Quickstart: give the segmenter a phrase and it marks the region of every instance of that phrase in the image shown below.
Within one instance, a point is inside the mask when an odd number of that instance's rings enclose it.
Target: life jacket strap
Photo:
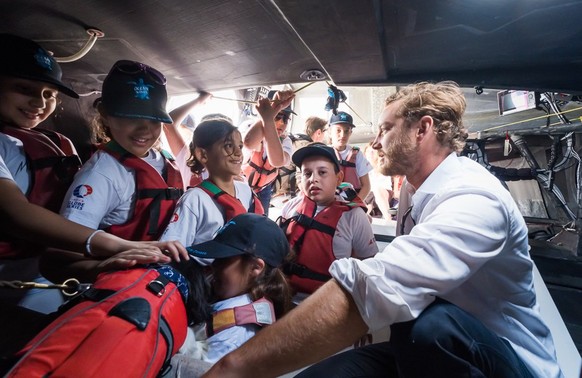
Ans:
[[[211,323],[207,328],[209,336],[236,325],[255,324],[261,326],[273,324],[275,320],[274,308],[272,302],[265,298],[262,298],[249,304],[228,309],[220,310],[212,315]]]
[[[312,279],[317,281],[326,282],[332,278],[330,275],[321,274],[314,271],[303,265],[295,263],[291,263],[284,265],[283,270],[285,274],[290,275],[295,275],[302,278]]]

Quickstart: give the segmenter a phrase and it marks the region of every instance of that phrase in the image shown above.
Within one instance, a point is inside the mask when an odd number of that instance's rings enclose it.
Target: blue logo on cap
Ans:
[[[52,71],[52,59],[43,49],[39,48],[35,54],[34,57],[39,66],[40,66],[48,70]]]
[[[149,84],[144,83],[144,82],[143,78],[139,78],[137,82],[133,81],[129,81],[126,83],[133,85],[134,85],[135,98],[142,100],[150,100],[149,93],[150,88],[154,88],[154,86]]]
[[[340,115],[340,119],[345,121],[346,119],[347,121],[347,115],[345,113],[341,113]]]
[[[219,234],[223,232],[228,226],[232,225],[236,225],[236,222],[232,220],[228,222],[218,230],[217,234]]]

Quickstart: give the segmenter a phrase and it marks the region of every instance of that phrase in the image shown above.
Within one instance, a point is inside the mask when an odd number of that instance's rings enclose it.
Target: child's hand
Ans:
[[[199,91],[199,95],[197,99],[198,101],[199,99],[199,104],[205,104],[208,100],[212,98],[212,94],[208,92],[203,91]]]
[[[295,98],[295,94],[292,90],[289,90],[285,91],[280,91],[276,92],[276,93],[273,100],[272,105],[276,110],[275,116],[277,114],[282,110],[289,106],[294,98]]]
[[[99,271],[107,271],[125,269],[139,264],[162,263],[167,263],[171,262],[171,259],[163,254],[160,250],[154,249],[146,249],[140,248],[138,249],[131,249],[112,256],[100,262],[98,266]]]
[[[187,251],[183,245],[178,241],[157,241],[152,243],[152,245],[160,249],[163,254],[170,257],[174,261],[179,262],[182,260],[189,260],[189,256]]]
[[[265,125],[266,121],[273,121],[278,112],[274,109],[273,105],[269,99],[265,98],[260,98],[255,106],[255,107]]]
[[[278,91],[275,95],[273,100],[263,98],[259,99],[259,100],[255,106],[255,108],[261,117],[263,121],[274,120],[275,116],[282,110],[291,104],[291,102],[295,96],[294,92],[291,90],[286,91]]]

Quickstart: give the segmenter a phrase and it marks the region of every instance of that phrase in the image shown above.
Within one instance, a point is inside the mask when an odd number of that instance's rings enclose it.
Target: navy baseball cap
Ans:
[[[347,124],[353,128],[355,126],[353,122],[353,117],[349,114],[345,112],[341,111],[340,111],[336,114],[332,114],[332,115],[329,122],[330,125],[341,124]]]
[[[281,112],[290,113],[296,115],[298,114],[296,113],[292,110],[291,105],[290,105],[284,109],[281,110]],[[268,93],[267,97],[271,100],[273,100],[277,91],[275,90],[270,90]]]
[[[310,156],[322,156],[327,158],[340,169],[340,163],[334,149],[331,147],[319,142],[315,142],[307,145],[295,151],[292,156],[292,161],[296,166],[301,167],[302,161],[306,158]]]
[[[14,35],[5,33],[0,33],[0,50],[4,52],[4,57],[0,61],[0,75],[2,75],[49,83],[57,87],[59,91],[70,97],[79,98],[78,94],[62,82],[62,71],[60,66],[51,54],[34,41]]]
[[[193,256],[201,258],[226,258],[246,254],[250,254],[262,259],[269,265],[273,267],[280,267],[289,253],[289,245],[284,232],[276,223],[267,217],[252,213],[244,213],[235,217],[224,225],[218,232],[213,240],[198,244],[187,248],[188,253]]]
[[[101,102],[106,112],[113,117],[147,119],[167,123],[174,123],[166,110],[167,97],[166,86],[166,78],[161,72],[143,63],[126,60],[121,60],[116,62],[103,82]]]

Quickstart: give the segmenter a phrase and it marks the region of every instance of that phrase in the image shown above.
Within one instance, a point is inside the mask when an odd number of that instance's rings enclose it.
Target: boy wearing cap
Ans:
[[[327,124],[327,120],[314,116],[307,118],[305,125],[305,134],[298,133],[289,135],[292,141],[293,149],[296,150],[312,142],[324,142],[326,138]],[[275,183],[275,190],[276,195],[289,195],[293,197],[296,195],[298,188],[298,184],[300,180],[299,169],[291,161],[291,163],[279,169],[279,176]]]
[[[314,143],[297,150],[293,155],[293,161],[301,170],[301,195],[289,201],[282,210],[282,226],[286,232],[287,238],[296,257],[286,271],[290,277],[291,284],[297,292],[295,300],[299,301],[314,291],[330,278],[328,268],[334,260],[349,257],[364,259],[376,255],[378,249],[369,220],[361,204],[337,200],[336,189],[343,179],[343,174],[340,170],[340,165],[333,148],[320,143]]]
[[[264,326],[271,324],[291,309],[291,290],[283,273],[280,269],[289,252],[289,247],[285,235],[275,222],[264,216],[251,213],[245,213],[235,217],[224,225],[218,232],[214,239],[188,248],[190,255],[201,258],[213,258],[211,283],[213,303],[212,308],[212,319],[206,326],[209,337],[206,341],[207,349],[201,356],[203,360],[214,363],[224,355],[237,348],[253,336]],[[192,332],[190,332],[180,353],[200,359]]]
[[[183,185],[180,173],[169,153],[158,148],[163,123],[173,123],[166,110],[166,80],[163,74],[143,63],[121,60],[114,64],[103,83],[102,96],[97,105],[98,115],[93,125],[96,139],[102,143],[76,176],[65,197],[60,213],[68,219],[89,227],[97,228],[129,240],[155,241],[159,238],[169,222],[177,202],[183,192]]]
[[[330,117],[330,129],[331,145],[335,151],[344,175],[344,181],[351,183],[358,193],[358,197],[362,200],[367,196],[371,189],[371,184],[368,174],[373,168],[359,148],[348,144],[353,131],[354,125],[352,116],[345,112],[340,111]]]
[[[290,104],[295,95],[292,90],[287,91],[270,91],[268,97],[273,99],[261,99],[255,107],[261,117],[261,121],[256,122],[244,135],[244,145],[250,152],[249,161],[243,165],[242,171],[251,187],[257,193],[267,216],[268,214],[274,182],[278,175],[278,168],[289,164],[293,150],[291,140],[286,134],[287,125],[292,114],[296,114],[291,108]]]
[[[0,157],[7,172],[1,177],[13,180],[30,203],[57,212],[74,175],[80,168],[81,162],[71,141],[61,134],[36,127],[53,113],[59,103],[58,97],[60,92],[77,99],[77,94],[61,81],[62,73],[60,66],[46,50],[33,41],[10,34],[0,34],[0,50],[10,53],[0,60]],[[46,279],[40,275],[38,267],[38,257],[44,249],[37,239],[36,243],[15,238],[15,235],[4,230],[0,235],[0,280],[36,281],[40,283],[49,283]],[[1,290],[0,301],[4,310],[11,306],[16,305],[45,313],[54,312],[62,302],[62,297],[59,292],[46,290]],[[18,236],[31,237],[26,232]]]

